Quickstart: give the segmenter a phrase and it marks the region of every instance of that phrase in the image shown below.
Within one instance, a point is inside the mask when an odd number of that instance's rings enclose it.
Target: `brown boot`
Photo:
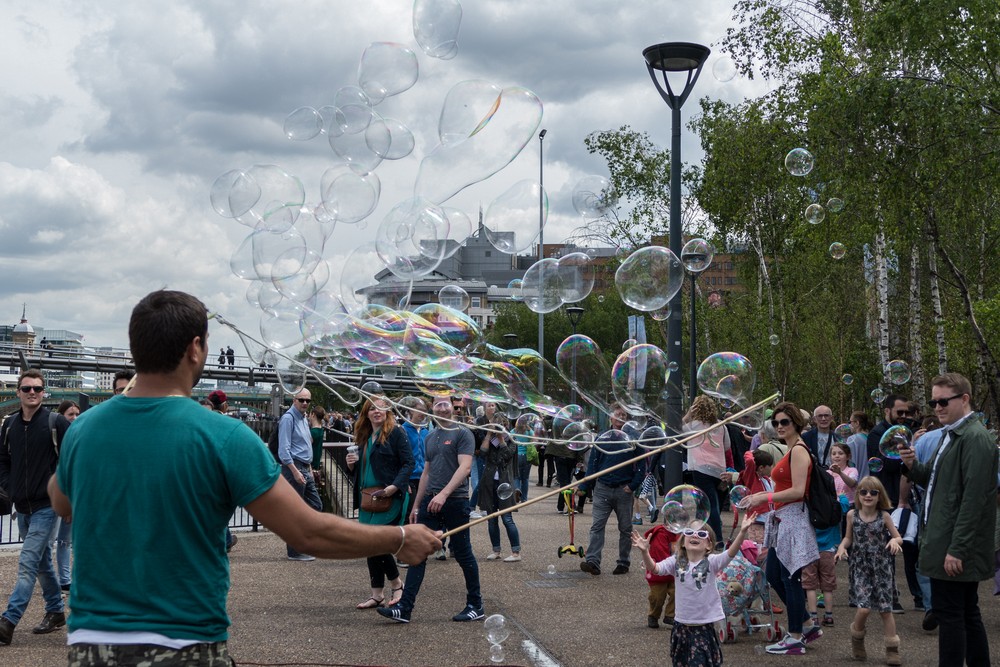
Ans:
[[[857,630],[852,622],[850,626],[852,653],[853,659],[863,661],[867,659],[867,656],[864,643],[866,634],[864,630]]]
[[[899,651],[900,641],[898,634],[892,637],[886,637],[885,639],[886,655],[885,664],[896,666],[903,665]]]

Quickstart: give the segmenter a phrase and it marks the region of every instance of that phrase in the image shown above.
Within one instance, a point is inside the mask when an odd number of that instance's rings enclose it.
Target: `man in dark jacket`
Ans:
[[[18,567],[18,577],[5,610],[0,618],[0,645],[10,645],[14,629],[23,615],[31,599],[36,580],[40,582],[45,602],[45,617],[32,631],[35,635],[52,632],[65,625],[64,605],[51,557],[51,545],[57,524],[47,491],[47,484],[58,463],[58,447],[70,423],[61,415],[50,416],[50,411],[43,407],[44,379],[40,371],[30,369],[21,373],[17,388],[21,409],[5,421],[0,433],[0,486],[8,492],[17,513],[19,533],[23,540]]]
[[[932,400],[928,403],[943,425],[941,442],[925,464],[917,460],[913,448],[900,449],[902,463],[910,480],[926,489],[921,515],[919,568],[921,573],[930,577],[933,612],[939,624],[939,665],[991,665],[989,645],[978,602],[979,582],[994,575],[994,553],[993,532],[983,528],[994,526],[996,514],[998,455],[995,440],[971,410],[971,384],[958,373],[947,373],[932,380]]]

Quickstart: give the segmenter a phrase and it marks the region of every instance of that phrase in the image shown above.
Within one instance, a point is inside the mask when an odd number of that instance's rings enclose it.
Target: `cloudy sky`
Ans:
[[[261,312],[246,303],[247,283],[230,271],[230,259],[250,229],[215,213],[208,202],[211,185],[220,173],[257,164],[277,164],[304,182],[307,203],[319,202],[321,173],[340,161],[322,137],[306,142],[290,142],[283,133],[284,118],[296,107],[329,105],[340,87],[357,83],[360,56],[371,42],[398,42],[415,50],[421,73],[415,87],[376,106],[378,113],[399,119],[414,131],[416,146],[411,156],[379,166],[382,191],[379,207],[363,224],[336,225],[323,253],[335,276],[350,250],[373,238],[379,223],[394,204],[411,195],[421,161],[437,145],[436,124],[445,95],[458,82],[475,79],[532,90],[544,104],[545,184],[552,204],[545,242],[561,241],[580,221],[570,204],[574,184],[584,175],[607,173],[600,160],[587,154],[582,141],[589,132],[629,125],[662,146],[669,145],[669,112],[649,80],[641,53],[646,46],[665,41],[694,41],[714,47],[694,95],[735,101],[761,90],[758,82],[716,80],[711,73],[721,39],[731,24],[731,1],[481,0],[464,2],[457,57],[447,61],[425,56],[413,38],[412,3],[401,0],[147,1],[134,3],[83,0],[42,2],[15,0],[0,5],[0,266],[0,323],[17,323],[24,302],[32,324],[81,332],[88,344],[126,346],[128,313],[141,296],[162,286],[189,291],[247,331],[256,332]],[[538,177],[538,142],[536,138],[498,175],[469,187],[448,202],[473,216],[515,182]],[[685,131],[684,161],[700,160],[697,139]],[[238,345],[235,335],[218,328],[211,343]],[[685,108],[685,123],[698,107],[692,98]]]

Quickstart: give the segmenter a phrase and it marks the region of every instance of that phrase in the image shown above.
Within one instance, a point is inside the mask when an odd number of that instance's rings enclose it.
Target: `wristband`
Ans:
[[[404,526],[396,526],[400,529],[401,535],[401,543],[398,549],[394,552],[393,557],[397,556],[402,549],[405,544],[406,535]]]
[[[772,506],[773,506],[773,492],[768,492],[768,504]]]

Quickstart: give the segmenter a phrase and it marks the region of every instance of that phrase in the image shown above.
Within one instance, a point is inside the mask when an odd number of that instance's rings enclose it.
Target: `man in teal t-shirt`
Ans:
[[[390,553],[413,565],[440,548],[439,535],[421,526],[366,526],[310,509],[280,476],[278,467],[260,438],[240,421],[207,412],[189,397],[207,359],[207,311],[202,303],[188,294],[163,290],[149,294],[134,308],[129,326],[130,345],[137,372],[133,389],[85,412],[64,441],[59,466],[48,487],[54,510],[72,523],[75,552],[73,579],[73,609],[69,619],[69,662],[76,667],[150,662],[162,666],[197,664],[213,667],[232,664],[227,650],[229,567],[225,552],[225,529],[236,506],[244,506],[255,518],[295,548],[324,558],[353,558]]]

